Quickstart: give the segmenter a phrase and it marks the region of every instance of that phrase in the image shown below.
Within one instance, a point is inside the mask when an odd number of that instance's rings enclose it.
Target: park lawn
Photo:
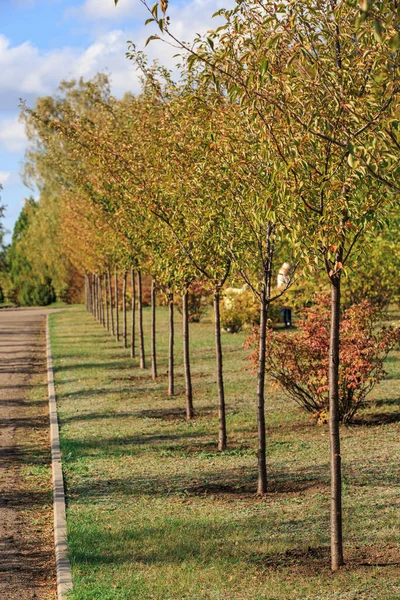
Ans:
[[[217,453],[217,419],[212,320],[191,325],[191,352],[196,419],[191,422],[184,421],[184,384],[182,368],[180,330],[177,312],[177,396],[167,398],[167,309],[158,309],[158,333],[159,379],[153,383],[149,370],[140,370],[137,363],[82,307],[51,315],[51,332],[68,508],[68,533],[76,600],[275,600],[288,599],[337,600],[394,600],[400,598],[399,567],[400,563],[399,466],[400,435],[399,408],[400,355],[393,353],[388,360],[389,378],[373,391],[371,400],[352,428],[342,428],[344,496],[345,568],[332,576],[329,567],[329,459],[327,426],[316,426],[308,416],[271,386],[267,403],[269,494],[263,499],[256,497],[256,467],[255,376],[246,368],[248,351],[243,350],[244,333],[223,335],[229,451]],[[148,341],[151,314],[145,309],[145,332]]]

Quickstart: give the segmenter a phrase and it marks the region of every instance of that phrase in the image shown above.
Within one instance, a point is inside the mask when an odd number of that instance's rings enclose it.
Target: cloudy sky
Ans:
[[[20,98],[32,105],[38,96],[52,94],[62,79],[78,77],[90,78],[98,71],[108,72],[111,77],[114,95],[121,95],[128,90],[135,92],[138,88],[137,76],[133,67],[125,57],[128,39],[134,41],[139,48],[143,48],[146,38],[155,31],[143,25],[148,15],[139,0],[120,0],[116,8],[113,0],[0,0],[0,182],[3,186],[0,202],[7,206],[4,224],[10,232],[26,197],[33,193],[22,184],[20,174],[26,143],[23,126],[18,119]],[[233,0],[170,0],[170,12],[174,30],[181,39],[189,40],[196,34],[218,25],[210,16],[219,8],[232,4]],[[152,42],[146,49],[149,56],[173,68],[175,51],[161,42]]]

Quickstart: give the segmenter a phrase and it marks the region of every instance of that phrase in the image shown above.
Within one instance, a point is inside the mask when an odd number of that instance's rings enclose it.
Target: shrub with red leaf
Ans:
[[[298,322],[299,332],[282,332],[268,331],[266,369],[271,379],[279,383],[286,394],[308,412],[313,414],[320,423],[326,420],[329,406],[328,395],[328,364],[330,317],[330,296],[318,295],[314,305],[303,310],[302,317]],[[342,316],[340,331],[339,410],[341,423],[349,423],[373,387],[386,376],[383,363],[389,351],[400,343],[400,328],[377,326],[382,314],[379,309],[364,301],[347,309]],[[250,358],[255,365],[258,359],[257,332],[255,329],[246,341],[246,347],[254,350]]]

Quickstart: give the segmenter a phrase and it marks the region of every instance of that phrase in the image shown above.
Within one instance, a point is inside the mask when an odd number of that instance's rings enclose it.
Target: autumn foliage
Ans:
[[[266,368],[270,378],[279,383],[286,395],[293,399],[305,410],[317,418],[320,423],[327,419],[328,407],[328,360],[330,317],[330,299],[328,295],[319,295],[312,307],[304,309],[298,325],[299,329],[295,334],[268,330],[268,348]],[[380,310],[365,301],[347,308],[342,315],[340,330],[339,406],[340,422],[349,423],[373,387],[386,376],[383,366],[383,362],[390,350],[400,343],[400,328],[385,327],[379,326]],[[253,363],[257,363],[257,334],[255,330],[246,341],[246,347],[254,349],[250,357]]]

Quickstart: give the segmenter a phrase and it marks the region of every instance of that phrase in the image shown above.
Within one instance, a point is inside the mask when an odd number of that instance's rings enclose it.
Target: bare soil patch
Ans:
[[[0,310],[0,473],[0,599],[5,600],[52,600],[56,597],[55,568],[52,521],[52,503],[47,392],[46,386],[45,327],[45,310]],[[33,399],[33,388],[37,391]]]

